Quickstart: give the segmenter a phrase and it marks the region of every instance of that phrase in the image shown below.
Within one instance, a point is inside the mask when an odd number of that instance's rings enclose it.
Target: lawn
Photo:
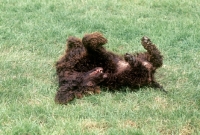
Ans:
[[[20,134],[41,135],[143,135],[200,135],[200,29],[199,25],[200,19],[200,4],[198,0],[129,0],[54,0],[50,1],[46,0],[0,0],[0,107],[0,134],[5,135],[16,135]],[[67,37],[72,36],[82,38],[85,33],[95,32],[96,31],[102,32],[109,42],[104,46],[109,50],[120,54],[145,51],[140,43],[141,37],[145,35],[151,38],[161,51],[164,56],[164,66],[157,71],[156,78],[164,87],[170,93],[166,94],[153,88],[142,88],[138,91],[134,92],[129,88],[124,88],[120,91],[112,93],[103,88],[101,94],[97,95],[88,96],[81,99],[77,99],[66,105],[55,104],[54,99],[57,88],[57,83],[55,73],[55,63],[65,50]]]

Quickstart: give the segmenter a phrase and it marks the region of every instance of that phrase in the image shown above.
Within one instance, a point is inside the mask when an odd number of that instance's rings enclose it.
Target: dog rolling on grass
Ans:
[[[82,40],[76,37],[69,37],[67,41],[67,48],[64,55],[58,60],[56,64],[56,68],[59,84],[59,89],[57,92],[55,100],[59,103],[64,104],[74,99],[75,97],[80,98],[85,94],[90,93],[100,93],[100,86],[107,87],[110,91],[120,90],[121,87],[129,87],[134,89],[140,87],[147,86],[155,88],[158,88],[163,91],[166,92],[162,86],[156,81],[154,76],[157,69],[161,67],[163,63],[163,57],[160,52],[155,45],[151,41],[148,37],[144,37],[141,39],[141,43],[146,51],[147,52],[130,54],[127,53],[123,56],[121,56],[105,49],[103,45],[107,43],[107,39],[99,32],[93,32],[95,33],[86,34],[82,39]],[[95,79],[97,81],[91,81]]]

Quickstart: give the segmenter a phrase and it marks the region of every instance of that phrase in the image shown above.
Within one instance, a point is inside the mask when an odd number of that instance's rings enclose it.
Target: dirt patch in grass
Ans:
[[[136,128],[139,126],[136,124],[137,123],[131,120],[126,120],[124,121],[119,122],[118,126],[121,128]]]
[[[184,125],[181,129],[180,128],[179,135],[191,135],[193,133],[193,129],[190,124],[188,124]]]
[[[84,132],[85,131],[89,131],[94,132],[100,134],[104,134],[106,130],[106,129],[110,127],[108,123],[109,122],[102,121],[98,122],[90,119],[87,119],[81,122],[81,126]]]

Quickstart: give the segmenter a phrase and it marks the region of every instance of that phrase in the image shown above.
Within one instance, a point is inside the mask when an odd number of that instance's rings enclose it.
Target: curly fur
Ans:
[[[65,104],[72,100],[76,97],[77,98],[82,98],[83,96],[84,95],[96,93],[100,93],[100,87],[96,85],[101,82],[105,77],[106,79],[107,75],[103,73],[103,69],[99,67],[95,68],[94,69],[87,72],[78,72],[74,71],[72,72],[66,71],[63,76],[59,78],[59,89],[57,92],[55,99],[56,102],[61,104]]]
[[[160,84],[156,81],[154,76],[156,69],[162,66],[163,61],[163,57],[160,52],[155,45],[151,41],[148,37],[143,37],[140,42],[147,51],[142,53],[129,54],[127,53],[123,56],[118,55],[112,52],[106,50],[103,45],[107,43],[107,39],[99,32],[87,34],[81,39],[74,37],[69,37],[67,41],[67,48],[64,55],[61,58],[56,64],[56,69],[59,81],[60,91],[59,89],[56,95],[66,95],[61,92],[66,90],[65,85],[71,85],[72,77],[69,75],[74,74],[80,74],[82,81],[78,82],[78,78],[73,79],[79,83],[83,82],[86,78],[83,74],[90,71],[95,69],[97,67],[102,67],[106,75],[101,81],[98,81],[95,85],[99,85],[97,89],[100,89],[99,86],[107,87],[111,90],[116,90],[124,86],[127,86],[133,88],[147,86],[158,88],[166,92]],[[69,95],[74,95],[67,97],[79,97],[76,90],[67,90]],[[85,92],[84,88],[81,84],[78,91],[81,91],[81,94]],[[63,78],[70,81],[66,82],[68,83],[63,83]],[[59,99],[59,96],[56,96],[56,99]],[[66,97],[62,96],[62,98],[66,99]],[[80,75],[74,75],[78,77]],[[68,99],[72,98],[67,98]]]

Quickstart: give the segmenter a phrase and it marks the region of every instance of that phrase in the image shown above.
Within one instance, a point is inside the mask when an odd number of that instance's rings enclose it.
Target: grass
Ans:
[[[90,135],[94,134],[103,135],[121,135],[125,134],[144,135],[164,135],[168,134],[183,135],[200,135],[200,127],[200,64],[200,35],[199,31],[200,13],[199,4],[198,0],[193,0],[189,1],[183,0],[126,0],[122,1],[114,0],[105,1],[95,0],[70,0],[66,1],[62,0],[43,1],[35,0],[0,0],[0,68],[0,134],[40,134],[45,135],[79,134]],[[157,79],[170,93],[166,95],[159,91],[149,88],[143,88],[136,92],[132,92],[129,88],[124,88],[126,92],[121,92],[111,93],[105,90],[99,95],[94,95],[78,99],[66,106],[58,105],[54,103],[54,97],[57,87],[54,63],[64,52],[67,36],[73,36],[82,37],[86,33],[94,32],[95,31],[100,31],[109,39],[106,48],[117,53],[122,54],[128,52],[145,51],[140,44],[140,38],[145,35],[149,36],[162,52],[165,58],[163,67],[157,72]]]

